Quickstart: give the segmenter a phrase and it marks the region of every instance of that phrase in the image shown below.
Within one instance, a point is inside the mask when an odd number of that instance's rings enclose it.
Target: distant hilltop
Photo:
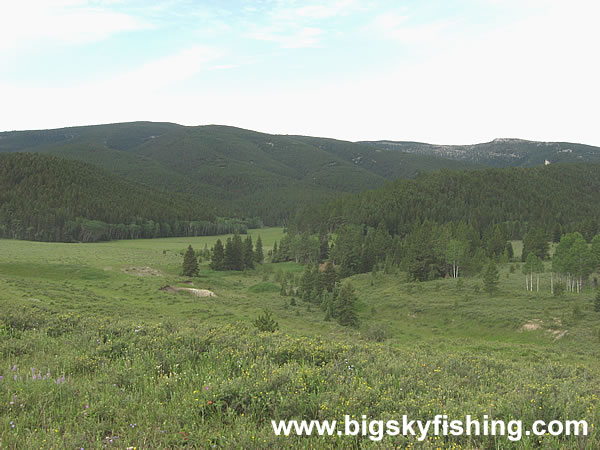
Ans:
[[[406,141],[363,141],[362,144],[386,150],[394,150],[417,155],[432,156],[489,167],[530,167],[555,163],[600,162],[600,147],[574,143],[562,142],[548,142],[532,141],[515,138],[496,138],[490,142],[470,145],[440,145]]]

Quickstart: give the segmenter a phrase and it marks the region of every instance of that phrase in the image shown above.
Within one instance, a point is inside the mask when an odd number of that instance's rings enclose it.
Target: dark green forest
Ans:
[[[342,277],[381,269],[387,271],[400,266],[412,279],[425,280],[446,276],[458,277],[463,274],[477,274],[489,260],[508,262],[514,257],[511,240],[524,240],[523,262],[531,255],[544,260],[548,255],[548,241],[558,242],[568,233],[579,232],[583,241],[591,242],[598,233],[600,216],[597,206],[600,199],[600,165],[561,165],[532,168],[491,169],[459,172],[443,171],[422,175],[413,180],[399,180],[382,188],[344,197],[317,207],[301,209],[290,226],[288,235],[274,250],[276,260],[323,261],[328,258],[335,263]],[[322,246],[331,232],[335,236],[331,248]]]
[[[321,243],[325,233],[339,230],[341,226],[361,226],[360,234],[366,238],[369,229],[383,229],[393,238],[405,239],[424,224],[433,227],[431,233],[441,233],[435,227],[465,226],[483,242],[489,241],[498,226],[501,240],[522,239],[531,229],[540,228],[547,237],[580,230],[588,241],[597,232],[600,170],[595,164],[556,164],[526,168],[481,169],[470,161],[489,150],[501,154],[558,152],[563,159],[572,154],[563,149],[570,144],[535,143],[511,139],[473,146],[471,160],[465,161],[401,151],[403,147],[363,144],[316,137],[272,135],[225,126],[186,127],[168,123],[138,122],[47,130],[0,133],[0,184],[0,237],[50,241],[91,241],[111,239],[206,235],[230,232],[244,233],[247,228],[263,224],[288,226],[292,235],[319,234]],[[301,256],[280,256],[306,262],[309,250],[323,245],[303,239]],[[576,153],[580,161],[591,161],[599,154],[594,147],[585,146],[585,154]]]
[[[0,155],[0,237],[44,241],[89,242],[100,240],[209,235],[233,232],[243,233],[250,227],[257,227],[262,225],[258,219],[240,220],[218,218],[213,208],[206,205],[201,197],[163,192],[113,176],[103,170],[88,164],[40,154],[18,153]]]
[[[336,198],[345,193],[356,193],[381,186],[387,181],[403,177],[414,177],[417,173],[445,168],[458,169],[476,167],[467,163],[429,156],[421,156],[395,151],[382,150],[350,142],[331,139],[296,136],[271,135],[232,127],[212,125],[208,126],[188,127],[167,123],[136,122],[49,130],[10,132],[0,133],[0,152],[36,152],[88,162],[118,176],[156,189],[202,197],[202,203],[217,215],[225,217],[259,216],[267,225],[281,225],[294,214],[298,206]]]
[[[324,223],[330,231],[343,224],[355,224],[376,227],[382,222],[390,235],[406,235],[414,225],[428,220],[436,223],[463,222],[472,226],[483,236],[492,232],[495,225],[500,225],[507,239],[521,239],[530,227],[540,226],[550,235],[558,225],[565,231],[581,231],[588,236],[596,234],[600,211],[597,206],[600,201],[600,165],[590,164],[571,164],[529,168],[509,168],[451,172],[445,170],[421,175],[413,180],[398,180],[379,189],[366,191],[357,195],[349,195],[314,208],[306,208],[299,211],[294,220],[295,227],[301,231],[318,232]]]

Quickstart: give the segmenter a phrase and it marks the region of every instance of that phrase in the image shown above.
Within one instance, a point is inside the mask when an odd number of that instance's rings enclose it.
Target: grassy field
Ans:
[[[494,436],[431,437],[424,442],[401,436],[374,442],[365,437],[275,437],[270,419],[342,419],[345,414],[383,420],[398,419],[405,413],[416,419],[430,419],[437,413],[453,418],[488,416],[499,419],[521,419],[530,425],[534,420],[585,419],[590,425],[599,423],[598,400],[600,381],[600,313],[593,311],[593,289],[557,298],[550,295],[549,273],[542,274],[539,292],[525,293],[525,281],[516,262],[501,267],[499,293],[492,298],[483,292],[480,278],[408,283],[404,273],[358,275],[349,280],[358,292],[361,327],[355,331],[326,321],[319,306],[280,296],[280,279],[298,277],[304,267],[293,263],[267,264],[253,271],[237,273],[211,272],[204,261],[192,287],[212,290],[218,296],[202,298],[159,290],[165,286],[190,287],[180,275],[182,254],[189,243],[199,250],[214,243],[216,237],[124,241],[92,244],[54,244],[0,240],[0,448],[282,448],[360,448],[600,448],[600,439],[593,426],[588,437],[527,437],[516,443]],[[281,329],[275,333],[259,333],[251,323],[265,307],[272,311]],[[252,230],[254,239],[260,233],[267,251],[282,234],[282,229]]]

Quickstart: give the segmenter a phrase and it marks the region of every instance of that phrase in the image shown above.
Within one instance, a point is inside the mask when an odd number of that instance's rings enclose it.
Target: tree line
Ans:
[[[39,154],[15,153],[0,155],[0,238],[69,242],[92,242],[100,240],[212,235],[228,233],[246,233],[248,229],[263,226],[259,218],[238,219],[220,218],[196,199],[183,195],[163,192],[110,175],[95,167],[84,163]]]
[[[481,238],[490,235],[496,226],[500,226],[504,236],[509,239],[520,240],[534,227],[542,228],[549,241],[566,233],[579,231],[588,242],[599,232],[600,212],[596,206],[600,201],[600,164],[559,164],[544,167],[528,168],[489,169],[455,172],[445,170],[420,175],[414,180],[397,180],[381,188],[356,194],[351,194],[316,207],[300,208],[290,225],[300,232],[318,233],[323,225],[331,232],[343,225],[360,225],[377,228],[381,222],[390,234],[403,237],[427,221],[439,224],[457,223],[462,222],[473,227]]]
[[[232,237],[228,237],[224,245],[219,238],[211,250],[210,269],[218,271],[233,270],[237,271],[253,269],[256,264],[262,264],[264,261],[263,246],[261,236],[257,237],[256,245],[253,244],[251,236],[247,236],[243,241],[238,233]]]

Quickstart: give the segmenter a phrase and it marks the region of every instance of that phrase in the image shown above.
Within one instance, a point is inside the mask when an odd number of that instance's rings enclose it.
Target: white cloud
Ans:
[[[205,70],[215,70],[211,63],[218,59],[224,53],[210,47],[196,46],[179,51],[172,55],[152,61],[134,70],[109,79],[68,87],[50,87],[36,88],[12,84],[0,84],[0,96],[11,108],[0,108],[0,121],[6,129],[23,129],[22,124],[27,123],[27,129],[59,127],[86,124],[109,123],[124,121],[147,120],[167,120],[183,107],[187,100],[181,98],[182,105],[174,104],[172,100],[175,96],[169,93],[169,89]]]
[[[0,27],[0,50],[26,50],[34,46],[71,45],[79,45],[104,39],[116,33],[150,28],[150,24],[138,18],[124,13],[91,6],[86,1],[78,0],[21,0],[17,2],[4,2],[0,8],[0,14],[2,18],[2,27]]]
[[[103,89],[109,90],[114,88],[129,91],[133,90],[141,91],[156,90],[174,84],[192,77],[208,67],[206,63],[216,60],[224,53],[212,47],[198,45],[184,49],[166,57],[151,61],[132,71],[100,83]]]
[[[287,2],[277,3],[261,11],[263,18],[259,24],[252,24],[244,34],[252,39],[277,43],[282,48],[303,48],[319,46],[323,38],[329,33],[335,33],[331,21],[338,17],[342,17],[362,9],[357,0],[334,0],[311,4],[303,4],[297,7],[292,1],[292,6]]]
[[[268,132],[317,135],[355,140],[366,139],[418,140],[439,143],[474,143],[501,137],[575,141],[600,145],[600,136],[597,125],[597,107],[600,103],[600,63],[596,57],[600,31],[596,24],[600,6],[594,1],[574,0],[570,2],[528,0],[484,1],[497,8],[512,9],[510,13],[488,25],[463,28],[445,19],[432,19],[420,26],[404,18],[404,11],[400,10],[390,17],[380,16],[379,29],[390,49],[388,61],[397,61],[395,70],[378,71],[376,63],[369,74],[348,72],[327,84],[318,73],[302,73],[302,79],[281,79],[274,83],[253,83],[251,79],[225,86],[195,85],[188,81],[205,70],[234,69],[242,55],[225,60],[225,52],[209,46],[194,46],[112,79],[64,89],[32,89],[26,86],[0,85],[0,95],[8,108],[0,108],[0,121],[4,128],[35,128],[135,120],[167,120],[184,124],[221,123]],[[318,18],[328,16],[324,10],[308,8],[278,23],[270,18],[263,27],[239,27],[241,35],[271,42],[286,48],[318,46],[336,30]],[[276,72],[275,62],[261,52],[246,54],[254,62],[253,74]],[[416,57],[402,59],[401,52],[393,53],[393,45],[410,45]],[[364,32],[365,46],[380,44]],[[187,79],[185,94],[172,88]]]
[[[355,10],[359,4],[354,0],[337,0],[333,1],[324,1],[319,3],[304,5],[296,7],[287,7],[276,8],[270,12],[271,18],[278,21],[295,21],[304,19],[317,20],[326,19],[346,14]]]
[[[419,62],[401,63],[396,70],[370,76],[350,75],[333,83],[310,88],[281,88],[258,93],[238,92],[219,98],[218,106],[200,116],[199,122],[224,123],[267,132],[316,135],[355,140],[375,139],[417,140],[426,142],[463,144],[488,141],[498,137],[518,137],[527,139],[581,142],[600,146],[600,136],[597,125],[597,110],[600,103],[600,61],[595,57],[597,44],[600,40],[600,29],[594,25],[598,7],[592,1],[566,4],[554,3],[516,22],[504,22],[481,33],[469,33],[458,38],[450,34],[446,52],[433,52]],[[266,105],[257,112],[256,104]]]
[[[407,14],[394,11],[381,14],[374,17],[372,21],[364,27],[364,31],[370,33],[395,41],[402,44],[439,44],[442,39],[447,35],[451,33],[456,24],[455,22],[449,19],[437,20],[432,22],[421,24],[411,24],[411,17]]]
[[[318,46],[320,41],[320,37],[323,33],[322,29],[311,27],[306,27],[298,29],[287,29],[282,26],[272,26],[268,27],[261,27],[247,33],[247,36],[253,39],[277,43],[282,48],[305,48]]]

